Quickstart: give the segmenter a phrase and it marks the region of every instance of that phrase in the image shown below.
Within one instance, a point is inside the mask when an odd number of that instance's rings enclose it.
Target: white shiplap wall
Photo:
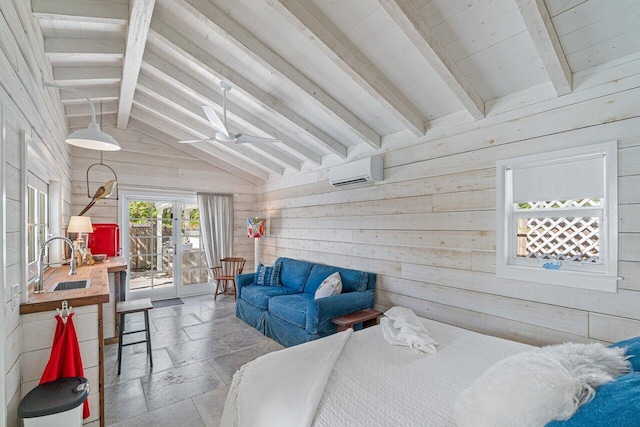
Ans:
[[[4,170],[3,189],[5,209],[3,235],[5,262],[2,266],[4,297],[0,305],[0,314],[3,318],[4,327],[0,340],[4,367],[0,373],[4,381],[4,396],[0,419],[0,426],[19,426],[20,422],[17,416],[17,408],[21,395],[21,383],[23,371],[22,344],[22,330],[19,313],[19,305],[22,293],[18,294],[12,304],[11,285],[18,283],[22,291],[25,286],[23,276],[24,266],[21,254],[25,252],[21,214],[24,201],[22,196],[23,154],[24,150],[21,145],[20,132],[24,131],[27,139],[33,140],[39,150],[57,170],[61,183],[62,193],[61,206],[63,221],[69,213],[70,201],[69,152],[62,141],[66,132],[65,121],[60,104],[51,97],[58,96],[41,87],[42,71],[47,69],[40,38],[39,28],[33,20],[27,2],[6,0],[0,9],[0,101],[2,112],[0,127],[0,141],[4,155],[3,166]],[[45,78],[50,79],[46,70]]]
[[[258,209],[269,219],[268,237],[261,242],[263,260],[273,262],[277,256],[289,256],[379,273],[375,305],[381,309],[397,305],[408,306],[421,315],[477,331],[535,344],[589,340],[615,341],[626,337],[640,335],[640,222],[640,95],[640,64],[633,61],[605,71],[576,75],[574,93],[549,101],[537,102],[527,94],[490,105],[488,117],[478,122],[443,129],[436,124],[418,141],[404,133],[383,139],[385,178],[380,184],[338,189],[329,186],[327,169],[311,171],[296,177],[273,179],[258,189]],[[502,159],[617,139],[619,148],[619,255],[619,274],[626,279],[620,282],[618,293],[606,293],[500,279],[495,276],[496,185],[495,162]]]

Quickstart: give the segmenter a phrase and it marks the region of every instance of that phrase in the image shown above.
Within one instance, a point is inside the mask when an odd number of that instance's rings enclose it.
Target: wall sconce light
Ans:
[[[266,219],[262,218],[254,217],[256,218],[247,218],[247,237],[254,239],[254,259],[255,269],[257,269],[259,262],[259,248],[258,239],[264,236],[266,231]]]
[[[107,151],[117,151],[121,148],[116,140],[108,134],[102,131],[96,121],[95,107],[89,97],[82,92],[74,88],[50,83],[42,81],[45,87],[50,87],[73,92],[81,96],[87,100],[91,108],[91,113],[92,117],[87,129],[83,129],[77,130],[68,135],[65,141],[69,144],[88,149]]]

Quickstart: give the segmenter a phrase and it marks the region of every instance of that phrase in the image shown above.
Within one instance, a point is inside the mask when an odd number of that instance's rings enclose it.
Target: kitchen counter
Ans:
[[[51,268],[45,272],[44,293],[34,294],[31,284],[27,301],[20,306],[24,331],[28,331],[23,342],[23,351],[24,363],[29,366],[28,373],[23,375],[22,389],[25,393],[37,386],[40,375],[46,365],[51,352],[50,339],[54,332],[55,324],[54,318],[56,308],[60,308],[65,300],[75,313],[76,326],[85,374],[96,387],[92,386],[88,399],[91,410],[91,417],[83,422],[87,426],[105,426],[104,357],[103,305],[110,302],[109,273],[125,272],[128,268],[125,259],[121,257],[111,257],[100,263],[78,267],[76,276],[68,276],[69,266]],[[49,292],[57,281],[91,279],[90,288]],[[126,273],[114,274],[114,284],[116,289],[120,289],[121,277]],[[114,299],[118,300],[117,292]],[[111,310],[114,306],[112,301]]]
[[[53,310],[61,307],[62,301],[66,300],[71,307],[78,307],[109,302],[109,288],[108,273],[127,270],[127,264],[123,257],[111,257],[100,263],[96,263],[91,266],[81,266],[77,268],[77,275],[68,276],[69,267],[65,266],[58,268],[50,268],[45,273],[44,288],[45,292],[38,294],[33,293],[33,284],[29,288],[29,294],[26,302],[20,305],[20,314],[27,314]],[[49,291],[57,281],[77,280],[91,278],[90,288],[50,292]]]

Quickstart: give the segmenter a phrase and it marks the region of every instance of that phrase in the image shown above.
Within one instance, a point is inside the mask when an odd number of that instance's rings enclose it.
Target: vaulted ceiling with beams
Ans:
[[[56,84],[79,87],[102,109],[102,122],[122,129],[151,126],[174,141],[212,138],[214,132],[201,107],[209,104],[222,116],[221,80],[234,86],[227,99],[227,116],[229,131],[282,140],[271,144],[196,143],[192,147],[229,165],[249,172],[259,180],[301,169],[306,162],[318,166],[330,155],[344,160],[356,145],[372,152],[381,147],[385,136],[403,132],[423,136],[432,120],[456,114],[470,121],[484,118],[491,100],[552,85],[554,97],[572,92],[572,76],[586,69],[622,61],[640,52],[640,0],[134,0],[31,0],[33,14],[39,23]],[[70,128],[86,127],[90,117],[86,104],[75,93],[60,92]]]

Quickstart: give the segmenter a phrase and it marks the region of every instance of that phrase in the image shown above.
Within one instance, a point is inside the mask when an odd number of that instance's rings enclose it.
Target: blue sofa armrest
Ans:
[[[332,318],[368,308],[372,308],[374,304],[374,290],[368,290],[360,292],[350,292],[331,296],[310,301],[307,311],[306,328],[307,333],[314,334],[335,330],[336,325],[331,322]]]
[[[255,273],[246,273],[248,274],[243,274],[237,275],[235,279],[236,293],[237,298],[240,298],[241,294],[241,290],[243,286],[248,286],[252,284],[253,284]]]

